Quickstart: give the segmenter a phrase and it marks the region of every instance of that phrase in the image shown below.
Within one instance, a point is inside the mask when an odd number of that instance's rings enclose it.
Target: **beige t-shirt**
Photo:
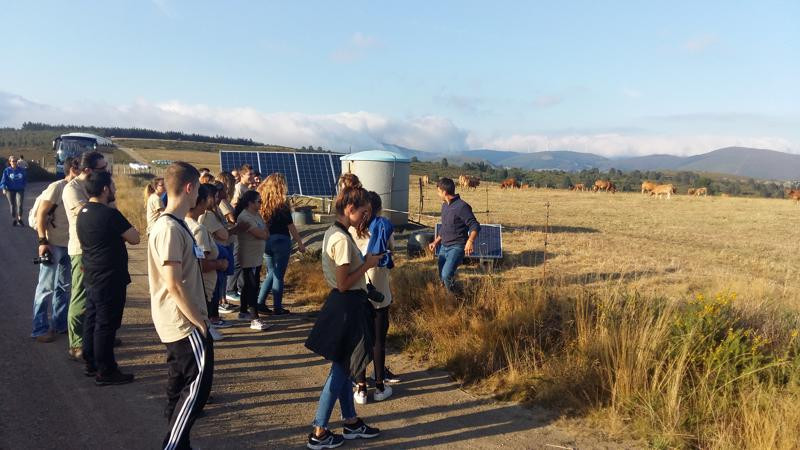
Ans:
[[[67,247],[69,239],[69,223],[62,199],[63,190],[68,181],[63,179],[50,184],[41,195],[41,199],[51,202],[55,207],[53,214],[53,220],[47,222],[46,229],[46,237],[51,245],[62,247]]]
[[[376,309],[387,307],[392,303],[392,296],[390,280],[390,269],[383,267],[374,267],[367,270],[365,277],[365,281],[372,282],[376,289],[384,295],[384,302],[377,303],[370,300]],[[349,231],[362,255],[366,255],[367,250],[370,237],[369,233],[363,238],[359,238],[355,227],[350,227]],[[388,245],[390,250],[394,250],[394,237],[393,233],[390,237]]]
[[[213,237],[205,225],[187,216],[185,220],[191,231],[199,247],[206,255],[206,259],[211,260],[216,260],[219,255],[219,251]],[[206,296],[208,300],[212,299],[217,279],[217,272],[214,270],[206,272],[202,272],[203,283]]]
[[[239,251],[239,263],[242,268],[248,268],[261,267],[263,260],[263,256],[265,248],[265,240],[259,239],[254,236],[247,231],[238,233]],[[256,227],[262,230],[266,230],[266,224],[260,216],[244,209],[240,214],[237,221],[249,224],[251,229]]]
[[[223,217],[227,216],[229,214],[234,214],[234,210],[229,201],[227,200],[221,200],[218,206],[219,211]]]
[[[148,197],[146,205],[147,231],[149,234],[151,230],[154,223],[164,208],[164,206],[159,195],[154,193]]]
[[[68,232],[69,237],[68,242],[68,254],[71,256],[81,255],[82,251],[77,233],[77,217],[84,203],[88,202],[89,196],[86,190],[84,181],[79,178],[74,178],[63,187],[62,200],[65,212],[69,223]]]
[[[236,205],[241,197],[248,191],[250,190],[248,186],[241,183],[236,183],[235,186],[233,197],[231,200],[231,205]]]
[[[199,223],[205,226],[216,242],[224,246],[228,245],[228,240],[223,240],[217,239],[214,233],[220,230],[226,230],[226,228],[215,213],[211,211],[206,211],[199,219]]]
[[[336,267],[345,264],[349,264],[349,273],[352,273],[359,269],[363,264],[361,253],[347,233],[334,224],[326,230],[323,241],[322,247],[323,251],[321,256],[323,273],[325,279],[329,286],[334,289],[337,287],[336,276]],[[366,279],[363,278],[350,287],[350,290],[362,289],[366,291]]]
[[[167,343],[178,341],[189,335],[196,328],[183,314],[178,307],[173,296],[169,293],[164,275],[164,264],[169,261],[181,262],[181,279],[191,301],[201,313],[204,320],[208,320],[204,289],[200,266],[193,247],[192,235],[175,220],[165,216],[157,220],[152,227],[148,241],[148,277],[151,301],[151,313],[156,330],[162,342]]]

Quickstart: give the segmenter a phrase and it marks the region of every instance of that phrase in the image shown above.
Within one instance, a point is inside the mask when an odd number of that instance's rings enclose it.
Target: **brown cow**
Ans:
[[[687,192],[687,195],[691,195],[689,196],[695,195],[696,189],[692,188],[689,188]]]
[[[657,186],[656,183],[655,183],[648,181],[644,181],[641,185],[641,192],[642,194],[649,193]]]
[[[694,191],[694,195],[697,196],[707,196],[708,194],[708,189],[705,187],[700,187],[702,188],[698,188]]]
[[[792,189],[786,188],[784,191],[787,198],[790,199],[795,200],[795,204],[800,204],[800,189]]]
[[[513,178],[509,178],[505,180],[500,185],[501,189],[508,189],[515,188],[519,189],[520,188],[520,184]]]
[[[670,199],[672,194],[677,193],[677,189],[671,184],[665,184],[663,185],[657,185],[650,193],[651,196],[655,196],[659,198],[663,195],[668,199]]]
[[[474,190],[478,187],[480,183],[480,179],[476,177],[468,176],[467,179],[467,189],[470,189]]]
[[[529,189],[530,187],[531,186],[527,183],[525,183],[521,185],[521,189]]]
[[[612,181],[608,180],[597,180],[592,189],[594,193],[601,190],[607,192],[615,193],[617,191],[616,187]]]
[[[586,189],[585,185],[583,183],[579,183],[574,185],[570,188],[570,190],[575,191],[585,191]]]

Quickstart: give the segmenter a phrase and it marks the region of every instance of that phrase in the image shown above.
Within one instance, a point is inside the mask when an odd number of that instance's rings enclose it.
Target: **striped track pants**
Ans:
[[[190,434],[192,426],[197,416],[205,405],[210,393],[213,379],[213,369],[214,361],[212,340],[210,336],[204,337],[196,328],[190,335],[178,341],[165,344],[167,348],[168,380],[167,389],[168,405],[165,414],[169,420],[169,429],[163,441],[163,450],[177,450],[190,449]]]

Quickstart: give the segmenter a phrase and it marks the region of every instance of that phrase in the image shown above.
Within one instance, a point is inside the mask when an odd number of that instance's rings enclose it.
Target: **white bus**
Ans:
[[[64,177],[64,169],[63,165],[65,160],[70,157],[78,157],[86,151],[105,150],[110,150],[114,147],[111,139],[92,134],[75,132],[61,135],[53,140],[53,150],[55,151],[56,169],[57,176]]]

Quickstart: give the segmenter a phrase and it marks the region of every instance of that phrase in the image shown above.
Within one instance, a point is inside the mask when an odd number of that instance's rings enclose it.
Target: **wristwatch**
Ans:
[[[46,237],[39,237],[38,240],[38,244],[41,245],[48,245],[49,243]]]

